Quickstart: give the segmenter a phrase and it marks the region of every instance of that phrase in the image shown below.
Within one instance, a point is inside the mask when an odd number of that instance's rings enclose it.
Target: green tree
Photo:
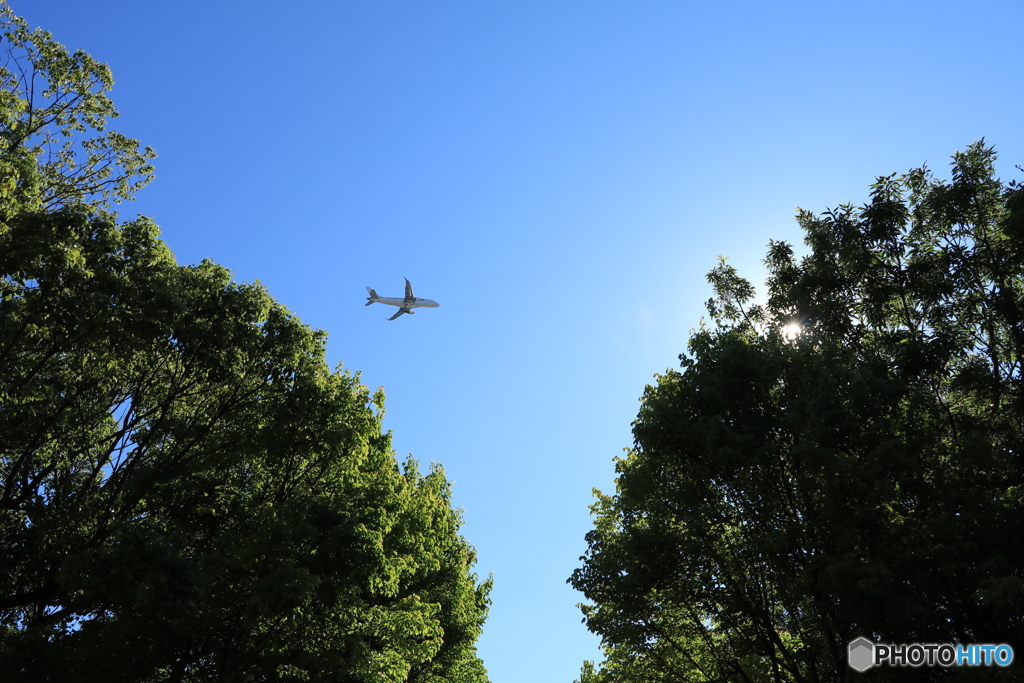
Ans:
[[[587,556],[569,581],[592,603],[582,606],[588,627],[603,637],[606,662],[585,667],[580,681],[843,681],[861,676],[846,666],[846,645],[860,635],[882,642],[1007,642],[1024,652],[1024,548],[1018,532],[1024,522],[1024,415],[1022,369],[1024,354],[1024,191],[1018,183],[1002,184],[993,173],[994,151],[980,142],[954,157],[952,179],[942,183],[925,168],[878,179],[865,207],[844,206],[819,216],[799,211],[810,254],[798,260],[789,244],[772,242],[767,253],[768,295],[764,305],[753,304],[754,290],[723,258],[708,276],[716,295],[707,305],[716,326],[694,333],[679,371],[669,371],[646,389],[634,428],[635,446],[617,464],[616,493],[598,496]],[[1000,677],[1005,670],[873,669],[875,680]]]
[[[110,69],[81,50],[70,53],[41,28],[32,30],[0,0],[0,199],[0,205],[9,212],[12,206],[51,209],[83,201],[102,208],[132,198],[133,193],[152,180],[154,151],[113,130],[88,138],[89,132],[102,133],[109,119],[119,116],[107,94],[114,84]]]
[[[459,535],[460,515],[451,506],[449,485],[439,466],[422,475],[416,461],[398,464],[382,427],[383,393],[370,394],[352,373],[327,368],[323,334],[303,325],[260,286],[235,283],[226,269],[208,262],[180,267],[146,217],[123,223],[101,208],[130,194],[143,173],[136,146],[97,146],[121,172],[106,176],[43,155],[33,136],[65,149],[78,121],[93,125],[113,111],[85,74],[110,74],[81,52],[71,57],[44,32],[32,32],[2,7],[19,82],[4,71],[2,115],[9,144],[0,154],[0,392],[0,664],[4,681],[298,681],[483,683],[487,676],[474,648],[488,609],[490,581],[477,582],[473,548]],[[57,101],[46,123],[35,127],[43,113],[16,83],[35,83]]]

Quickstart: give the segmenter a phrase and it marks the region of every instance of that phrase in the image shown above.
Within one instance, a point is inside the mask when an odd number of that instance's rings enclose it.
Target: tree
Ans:
[[[451,506],[449,485],[440,466],[423,475],[414,459],[398,465],[382,427],[383,393],[370,394],[353,373],[325,365],[324,334],[306,327],[259,286],[235,283],[226,269],[211,262],[179,267],[149,218],[122,222],[101,208],[131,193],[134,153],[126,147],[104,147],[124,172],[109,183],[45,159],[28,136],[0,156],[0,358],[0,665],[6,681],[319,681],[483,683],[487,676],[474,648],[489,604],[490,581],[476,581],[473,548],[459,535],[460,515]],[[65,75],[48,89],[62,108],[31,134],[56,142],[107,105],[88,94],[88,78],[68,85],[76,64],[107,73],[80,52],[71,60],[44,32],[30,32],[3,7],[4,19],[19,38],[24,75],[34,68],[36,82]],[[37,122],[7,74],[3,94],[3,121]],[[8,122],[7,137],[23,128]]]
[[[646,389],[634,428],[635,446],[618,463],[615,495],[597,493],[588,552],[569,581],[592,602],[582,607],[588,627],[603,637],[606,662],[585,667],[580,681],[842,681],[859,677],[846,663],[846,644],[861,635],[879,642],[1009,643],[1024,652],[1024,548],[1017,531],[1024,522],[1024,414],[1022,372],[1024,350],[1024,189],[1014,181],[1004,186],[993,174],[994,150],[980,142],[954,157],[951,182],[937,181],[926,168],[879,178],[865,207],[843,206],[819,216],[798,212],[810,253],[798,260],[790,244],[771,242],[766,260],[769,273],[767,302],[755,306],[753,287],[722,259],[708,276],[716,295],[707,305],[716,325],[694,333],[680,371],[669,371]],[[999,677],[1003,670],[926,669],[872,670],[876,680],[929,680],[943,676]]]
[[[114,84],[110,69],[81,50],[70,53],[42,29],[30,30],[24,20],[18,17],[0,0],[0,177],[0,199],[8,211],[13,206],[52,209],[83,201],[100,208],[132,198],[133,193],[152,180],[154,151],[150,147],[140,148],[138,141],[114,131],[88,138],[85,133],[104,131],[108,120],[119,116],[107,94]]]

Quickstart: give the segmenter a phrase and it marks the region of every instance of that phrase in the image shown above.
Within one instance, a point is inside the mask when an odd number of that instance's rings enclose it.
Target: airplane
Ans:
[[[386,320],[392,321],[403,314],[414,314],[411,308],[422,307],[439,307],[438,303],[429,299],[416,298],[409,280],[405,278],[405,298],[391,297],[380,297],[373,289],[366,287],[368,294],[366,306],[379,302],[385,304],[399,307],[399,311]]]

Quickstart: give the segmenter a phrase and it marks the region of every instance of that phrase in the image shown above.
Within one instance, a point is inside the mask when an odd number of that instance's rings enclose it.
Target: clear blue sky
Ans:
[[[12,8],[71,48],[83,48],[114,69],[118,130],[157,149],[157,180],[120,213],[152,216],[182,264],[212,257],[244,281],[258,280],[309,325],[329,332],[329,360],[361,372],[364,384],[384,387],[396,453],[443,463],[465,517],[464,535],[479,549],[478,573],[495,573],[494,604],[479,649],[494,683],[572,683],[583,659],[598,658],[597,641],[580,623],[577,594],[564,583],[584,553],[592,487],[613,490],[613,459],[628,445],[640,395],[653,374],[674,366],[711,293],[704,278],[719,253],[757,282],[768,239],[801,240],[793,213],[865,201],[872,178],[927,163],[945,176],[950,155],[982,136],[998,147],[1003,178],[1024,177],[1013,165],[1024,164],[1024,69],[1020,50],[1024,2],[866,1],[854,2],[446,2],[10,0]],[[404,277],[442,306],[386,323],[392,308],[363,306],[367,284],[383,295],[400,295]]]

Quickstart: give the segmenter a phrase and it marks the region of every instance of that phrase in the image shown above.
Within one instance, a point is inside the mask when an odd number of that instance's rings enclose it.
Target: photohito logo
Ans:
[[[886,665],[896,667],[908,666],[913,667],[927,666],[936,667],[969,666],[1008,666],[1013,662],[1014,654],[1012,647],[1006,644],[969,644],[935,643],[889,644],[875,643],[861,636],[848,644],[848,665],[859,672],[863,672],[875,666]]]

